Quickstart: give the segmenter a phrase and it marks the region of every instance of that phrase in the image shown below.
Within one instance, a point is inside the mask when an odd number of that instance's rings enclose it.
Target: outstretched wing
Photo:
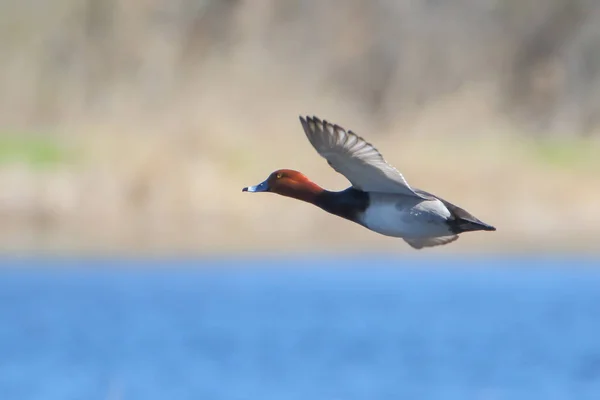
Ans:
[[[386,161],[376,148],[362,138],[351,131],[347,131],[341,127],[315,117],[300,117],[303,128],[308,139],[319,154],[326,159],[328,163],[334,170],[343,175],[351,182],[353,187],[364,191],[394,193],[423,198],[428,198],[412,189],[400,172]]]

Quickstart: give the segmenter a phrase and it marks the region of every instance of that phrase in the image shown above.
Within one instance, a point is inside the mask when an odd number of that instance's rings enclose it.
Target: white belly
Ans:
[[[447,218],[451,215],[447,208],[439,200],[429,201],[415,200],[406,202],[402,201],[390,201],[391,199],[385,197],[377,198],[371,198],[371,203],[360,219],[359,222],[368,228],[378,233],[388,236],[406,238],[426,238],[444,236],[451,234],[448,226],[446,223]]]

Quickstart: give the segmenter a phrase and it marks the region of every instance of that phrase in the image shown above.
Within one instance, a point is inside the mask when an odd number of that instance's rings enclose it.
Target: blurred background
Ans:
[[[439,194],[499,228],[495,234],[470,234],[442,251],[596,251],[600,226],[597,198],[600,193],[600,9],[596,0],[454,0],[450,1],[172,0],[80,0],[40,1],[4,0],[0,6],[0,186],[0,248],[9,252],[109,253],[114,252],[199,254],[259,250],[303,251],[309,249],[407,251],[403,243],[374,234],[298,202],[267,195],[242,195],[241,188],[261,181],[273,170],[284,167],[300,170],[325,187],[343,190],[349,183],[329,168],[306,141],[297,116],[314,114],[365,136],[417,187]]]
[[[600,210],[600,2],[593,0],[2,0],[0,4],[0,221],[0,399],[264,399],[599,399],[600,384]],[[400,240],[381,236],[306,204],[270,194],[244,195],[241,187],[257,184],[279,167],[300,170],[326,189],[341,190],[350,184],[317,155],[303,134],[298,115],[314,115],[350,129],[372,142],[412,185],[439,195],[498,228],[498,232],[465,234],[452,245],[416,252]]]

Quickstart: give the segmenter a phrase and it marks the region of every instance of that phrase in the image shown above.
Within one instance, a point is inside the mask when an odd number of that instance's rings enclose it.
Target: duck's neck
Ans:
[[[330,213],[352,221],[357,222],[359,215],[365,211],[369,205],[369,197],[368,193],[353,188],[349,188],[339,192],[333,192],[324,190],[318,195],[313,203],[325,211]]]
[[[322,209],[327,212],[349,220],[357,222],[358,216],[364,212],[369,205],[369,197],[368,193],[352,188],[337,192],[328,191],[313,182],[303,182],[302,184],[290,185],[278,190],[278,194],[288,197],[310,203]]]

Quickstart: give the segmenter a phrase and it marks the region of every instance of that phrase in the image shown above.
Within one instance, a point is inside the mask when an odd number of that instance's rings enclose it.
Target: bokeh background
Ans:
[[[4,252],[196,254],[258,251],[355,250],[408,251],[405,243],[377,235],[300,203],[270,195],[242,195],[241,187],[261,182],[272,170],[284,167],[300,170],[325,187],[341,190],[349,184],[317,155],[303,135],[298,115],[317,115],[367,137],[407,178],[411,184],[442,196],[499,228],[494,234],[469,234],[438,252],[475,251],[596,251],[600,232],[600,139],[600,4],[594,0],[313,1],[97,0],[24,1],[7,0],[0,3],[0,188],[0,247]]]
[[[0,400],[186,400],[353,400],[376,399],[510,400],[599,400],[600,396],[600,6],[599,0],[0,0]],[[314,114],[365,136],[415,186],[439,195],[498,228],[496,232],[467,233],[450,245],[416,252],[399,239],[383,237],[304,203],[269,194],[241,193],[242,187],[259,183],[277,168],[298,169],[327,189],[345,189],[349,183],[318,156],[305,137],[297,116]]]

